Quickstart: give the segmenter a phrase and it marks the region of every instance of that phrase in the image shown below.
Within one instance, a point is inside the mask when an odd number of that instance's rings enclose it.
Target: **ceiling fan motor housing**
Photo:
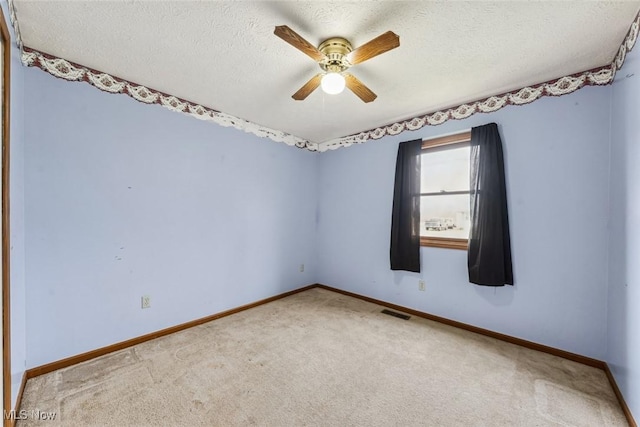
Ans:
[[[343,38],[335,37],[326,40],[319,45],[318,50],[324,54],[326,58],[319,62],[320,67],[325,71],[330,72],[342,72],[349,68],[351,65],[346,57],[353,49],[349,41]]]

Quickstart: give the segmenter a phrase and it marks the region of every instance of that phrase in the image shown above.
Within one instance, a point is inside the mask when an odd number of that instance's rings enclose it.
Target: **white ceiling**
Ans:
[[[640,1],[554,1],[518,2],[388,1],[366,2],[178,1],[52,1],[14,0],[23,45],[270,128],[280,130],[314,142],[324,142],[430,112],[610,64],[639,9]],[[356,47],[389,30],[400,36],[400,47],[349,69],[379,96],[374,102],[366,104],[346,89],[341,95],[325,95],[319,88],[304,101],[294,101],[290,96],[320,70],[313,60],[272,34],[276,25],[287,25],[315,45],[332,36],[344,36]]]

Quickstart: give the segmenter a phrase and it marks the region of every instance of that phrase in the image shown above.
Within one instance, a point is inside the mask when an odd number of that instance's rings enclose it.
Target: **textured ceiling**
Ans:
[[[434,2],[394,1],[366,2],[173,1],[48,1],[14,0],[14,4],[25,46],[272,128],[316,142],[328,141],[422,114],[609,64],[615,55],[640,7],[639,1]],[[332,36],[344,36],[356,47],[389,30],[400,36],[400,47],[349,69],[379,96],[374,102],[366,104],[346,89],[341,95],[325,95],[319,88],[304,101],[294,101],[290,96],[320,69],[314,61],[272,34],[276,25],[287,25],[315,45]]]

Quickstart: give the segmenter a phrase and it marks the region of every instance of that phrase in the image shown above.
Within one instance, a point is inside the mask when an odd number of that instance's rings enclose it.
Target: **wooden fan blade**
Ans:
[[[353,65],[360,63],[400,46],[399,36],[391,31],[388,31],[357,48],[347,55],[348,61]]]
[[[287,26],[275,26],[274,34],[301,51],[313,59],[318,62],[324,59],[325,55],[314,46],[299,35]]]
[[[373,92],[358,79],[351,74],[347,73],[344,75],[346,87],[348,88],[355,94],[363,101],[367,103],[374,101],[378,96]]]
[[[323,74],[320,73],[313,77],[298,90],[292,97],[293,99],[298,100],[303,100],[307,97],[316,89],[320,86]]]

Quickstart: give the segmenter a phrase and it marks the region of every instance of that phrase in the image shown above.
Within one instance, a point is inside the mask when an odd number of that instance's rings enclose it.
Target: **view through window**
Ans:
[[[421,245],[466,249],[470,224],[470,182],[469,171],[470,157],[469,132],[425,141],[423,145],[423,152],[421,159],[420,231]]]

